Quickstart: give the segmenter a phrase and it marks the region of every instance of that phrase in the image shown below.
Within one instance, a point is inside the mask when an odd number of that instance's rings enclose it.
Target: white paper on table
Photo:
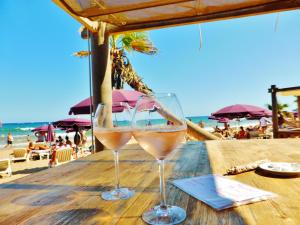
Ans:
[[[217,210],[220,210],[241,205],[264,200],[277,196],[273,193],[258,189],[250,186],[228,178],[222,177],[224,176],[210,174],[210,175],[188,178],[175,180],[171,182],[176,186],[190,195],[207,204]]]

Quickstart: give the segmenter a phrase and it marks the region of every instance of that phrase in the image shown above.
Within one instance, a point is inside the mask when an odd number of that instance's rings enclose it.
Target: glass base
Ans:
[[[162,207],[158,205],[143,214],[142,217],[143,219],[146,223],[154,225],[159,224],[167,224],[171,225],[172,224],[176,224],[180,223],[185,220],[186,216],[186,214],[185,210],[179,207],[175,206],[169,206],[169,204],[166,208],[162,208]]]
[[[102,198],[103,199],[108,201],[119,200],[124,200],[129,198],[133,196],[136,193],[132,190],[127,189],[129,188],[120,188],[118,189],[114,189],[110,191],[102,192],[101,196]]]

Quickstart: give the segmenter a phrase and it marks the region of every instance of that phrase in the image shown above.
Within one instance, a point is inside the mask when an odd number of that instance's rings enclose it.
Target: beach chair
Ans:
[[[11,176],[12,174],[11,162],[10,159],[0,159],[0,174],[8,174],[8,176]]]
[[[20,161],[22,160],[29,161],[29,154],[27,153],[27,149],[25,148],[21,148],[19,149],[13,149],[13,153],[10,155],[12,156],[11,161]]]
[[[50,160],[49,164],[49,167],[57,166],[71,161],[74,160],[72,155],[73,153],[73,149],[71,148],[65,148],[67,149],[62,149],[56,150],[54,154],[53,153],[52,157],[55,157]]]

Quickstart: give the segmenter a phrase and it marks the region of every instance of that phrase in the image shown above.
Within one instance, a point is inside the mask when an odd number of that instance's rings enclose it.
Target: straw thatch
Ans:
[[[154,29],[155,28],[210,21],[261,14],[280,11],[296,9],[300,8],[300,0],[52,0],[79,21],[91,30],[95,32],[99,30],[98,25],[99,21],[107,23],[106,31],[113,33],[136,30]]]

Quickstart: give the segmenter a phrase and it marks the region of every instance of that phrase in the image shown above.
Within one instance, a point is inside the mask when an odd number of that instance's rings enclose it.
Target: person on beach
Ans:
[[[248,135],[246,131],[245,131],[243,126],[241,126],[236,138],[239,139],[244,139],[248,138]]]
[[[167,125],[174,125],[174,123],[172,121],[168,120],[167,123]]]
[[[5,148],[10,147],[12,147],[13,143],[13,137],[11,133],[9,132],[7,136],[7,146],[6,144]]]
[[[81,141],[81,145],[84,146],[85,146],[85,145],[87,141],[87,137],[84,130],[80,130],[79,134],[80,132]]]
[[[267,128],[267,124],[271,122],[269,121],[268,121],[266,117],[261,117],[259,121],[260,127],[263,134],[265,134]]]
[[[28,152],[32,151],[30,150],[35,150],[35,146],[33,142],[31,141],[30,141],[27,148]]]
[[[283,129],[281,128],[283,128],[283,124],[285,123],[285,120],[283,115],[282,112],[279,111],[278,116],[278,124],[279,128]]]
[[[60,147],[64,145],[64,141],[62,137],[60,136],[58,136],[58,146]]]
[[[65,137],[66,143],[65,141],[66,145],[69,145],[70,147],[74,144],[69,140],[69,137],[67,136]]]
[[[214,127],[214,132],[221,133],[223,131],[216,125],[215,129]]]
[[[201,128],[204,128],[205,127],[205,123],[201,120],[198,124]]]

